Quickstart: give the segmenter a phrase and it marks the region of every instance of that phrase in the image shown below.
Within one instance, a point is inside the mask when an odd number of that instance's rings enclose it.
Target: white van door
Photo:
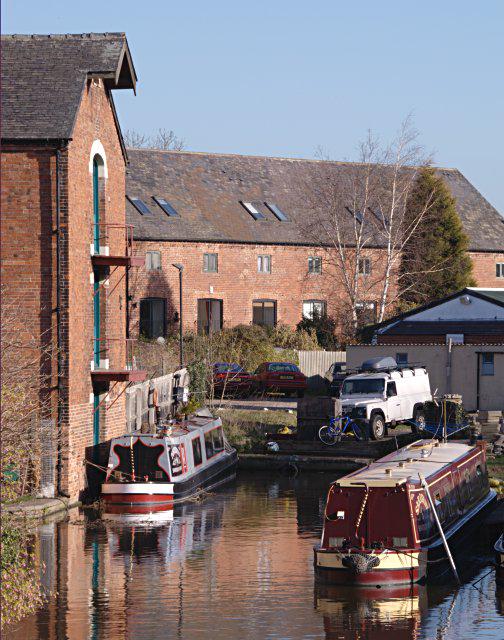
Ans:
[[[388,422],[393,420],[398,421],[402,419],[401,402],[397,392],[396,381],[388,381],[386,389],[387,403],[387,410]]]

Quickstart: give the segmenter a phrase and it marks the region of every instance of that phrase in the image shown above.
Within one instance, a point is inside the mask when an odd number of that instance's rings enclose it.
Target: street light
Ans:
[[[179,341],[180,363],[181,369],[184,365],[183,340],[183,305],[182,301],[183,271],[184,268],[182,264],[175,263],[171,265],[176,268],[179,272]]]

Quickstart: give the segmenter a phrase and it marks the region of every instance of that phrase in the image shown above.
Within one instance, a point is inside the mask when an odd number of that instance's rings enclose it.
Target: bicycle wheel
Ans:
[[[364,439],[364,436],[362,428],[357,423],[353,422],[352,421],[351,426],[352,430],[354,434],[356,440],[360,440],[359,441]]]
[[[320,439],[324,444],[329,445],[334,445],[339,439],[337,430],[333,427],[325,425],[320,428],[318,434]]]

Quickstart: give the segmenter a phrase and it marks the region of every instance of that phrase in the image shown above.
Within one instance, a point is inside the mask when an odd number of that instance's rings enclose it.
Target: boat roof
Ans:
[[[445,443],[434,440],[418,440],[372,463],[368,466],[345,476],[336,481],[337,485],[344,487],[358,486],[364,484],[369,487],[394,487],[408,482],[414,484],[420,484],[419,473],[428,478],[436,474],[444,467],[448,466],[476,448],[460,442],[451,442]]]
[[[114,438],[113,441],[120,441],[134,437],[163,439],[164,438],[170,440],[184,437],[193,432],[205,430],[204,428],[221,426],[222,423],[219,417],[216,418],[203,416],[192,416],[186,421],[175,422],[171,425],[167,425],[169,431],[163,436],[159,433],[144,433],[140,431],[136,431]]]

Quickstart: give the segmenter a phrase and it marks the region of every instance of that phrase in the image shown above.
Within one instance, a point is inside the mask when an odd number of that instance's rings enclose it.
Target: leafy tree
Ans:
[[[433,168],[421,168],[408,200],[407,213],[410,219],[417,217],[419,209],[425,207],[425,203],[430,201],[429,210],[405,246],[402,258],[399,277],[399,287],[402,292],[401,306],[403,310],[444,297],[456,291],[475,284],[472,274],[472,263],[467,251],[469,242],[456,209],[456,201],[441,177]]]

